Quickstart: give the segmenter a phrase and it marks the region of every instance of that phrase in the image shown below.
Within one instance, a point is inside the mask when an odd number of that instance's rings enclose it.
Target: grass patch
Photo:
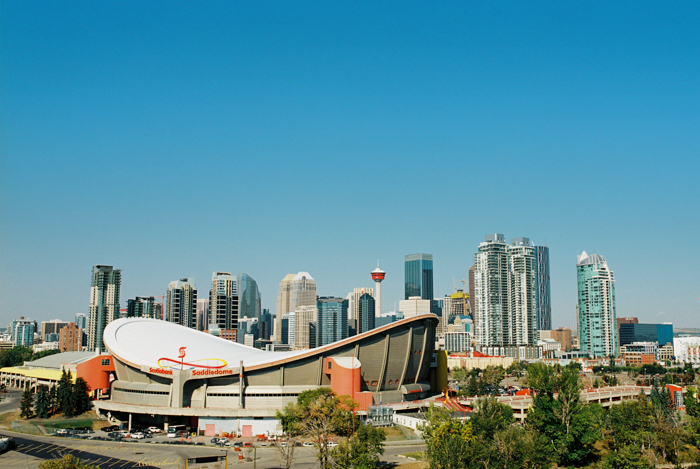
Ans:
[[[2,414],[0,414],[0,425],[1,425],[5,426],[8,430],[10,427],[12,422],[16,420],[19,420],[20,416],[20,412],[19,411],[15,411],[15,412],[10,411]]]

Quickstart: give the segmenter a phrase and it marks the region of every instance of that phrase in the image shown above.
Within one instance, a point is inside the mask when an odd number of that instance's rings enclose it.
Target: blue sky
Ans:
[[[615,274],[618,316],[637,316],[643,321],[671,321],[678,326],[699,327],[700,255],[694,247],[700,227],[700,6],[695,2],[439,2],[67,2],[7,1],[0,8],[0,325],[22,315],[42,320],[88,312],[90,267],[102,263],[123,269],[122,303],[136,296],[162,295],[170,281],[193,276],[202,298],[207,296],[213,270],[246,272],[258,281],[265,306],[274,312],[278,283],[288,273],[310,271],[322,296],[344,296],[354,287],[371,286],[370,272],[379,260],[387,274],[382,294],[385,312],[403,297],[403,255],[424,251],[434,255],[436,296],[453,292],[453,279],[466,278],[478,245],[487,233],[504,233],[507,239],[523,236],[550,247],[554,326],[575,326],[576,255],[584,251],[604,255]]]

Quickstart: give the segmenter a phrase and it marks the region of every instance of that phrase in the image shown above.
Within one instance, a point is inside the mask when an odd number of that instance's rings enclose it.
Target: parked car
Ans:
[[[145,435],[141,432],[131,433],[130,437],[134,439],[144,439],[145,437]]]
[[[251,442],[245,442],[244,444],[243,442],[243,447],[251,447],[253,446]]]
[[[112,426],[107,426],[102,428],[101,430],[107,432],[114,432],[119,431],[120,427],[117,425],[110,425]]]
[[[149,426],[147,430],[151,432],[152,433],[163,433],[163,430],[157,427],[151,426],[150,428]]]
[[[307,447],[312,447],[314,446],[313,443],[309,442],[304,442],[302,445],[302,446]]]

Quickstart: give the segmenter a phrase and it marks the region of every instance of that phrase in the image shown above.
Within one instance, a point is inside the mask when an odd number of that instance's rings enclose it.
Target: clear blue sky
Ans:
[[[700,8],[698,2],[245,2],[48,2],[4,1],[0,7],[0,325],[20,316],[69,319],[88,310],[91,266],[102,263],[123,269],[122,304],[136,296],[162,295],[170,281],[193,276],[201,297],[207,297],[213,270],[246,272],[259,282],[264,306],[274,311],[278,284],[286,274],[307,271],[317,280],[319,295],[345,296],[353,287],[371,286],[370,272],[379,259],[388,276],[382,285],[385,312],[403,297],[403,261],[406,254],[424,252],[434,254],[436,297],[453,291],[453,279],[466,278],[476,249],[487,233],[501,232],[509,238],[524,236],[550,247],[554,326],[575,325],[576,256],[584,250],[605,256],[616,276],[617,316],[637,316],[643,321],[671,321],[678,326],[700,327],[700,253],[696,247],[700,228]]]

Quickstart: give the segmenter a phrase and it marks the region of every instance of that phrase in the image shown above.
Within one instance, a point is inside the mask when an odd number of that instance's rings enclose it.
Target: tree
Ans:
[[[49,418],[50,408],[49,394],[45,386],[40,386],[37,395],[35,405],[35,411],[38,417],[44,419]]]
[[[78,415],[88,411],[90,408],[90,404],[89,393],[90,389],[88,384],[82,377],[78,377],[74,383],[72,391],[74,396],[75,410],[75,414]]]
[[[470,396],[476,396],[479,392],[479,387],[477,383],[477,380],[475,376],[472,376],[469,382],[469,384],[467,388],[467,395]]]
[[[355,435],[351,438],[342,442],[335,449],[330,452],[337,469],[373,469],[377,467],[379,463],[379,456],[384,453],[385,432],[381,429],[368,424],[359,426]]]
[[[505,429],[514,423],[513,411],[511,407],[500,403],[494,397],[487,397],[478,399],[471,418],[473,436],[488,440],[492,440],[497,432]]]
[[[357,405],[349,396],[336,396],[328,388],[315,390],[302,393],[298,396],[297,403],[288,404],[282,412],[277,411],[277,417],[280,421],[286,434],[291,437],[303,435],[310,436],[317,450],[317,457],[322,469],[329,467],[329,457],[330,453],[328,443],[332,435],[347,436],[352,434],[353,427],[356,423],[353,411]]]
[[[55,384],[49,389],[49,404],[50,414],[53,415],[58,411],[58,407],[57,388]]]
[[[430,469],[454,469],[470,467],[470,463],[474,457],[474,447],[468,443],[473,441],[471,422],[465,422],[452,418],[450,414],[442,408],[436,408],[432,403],[426,413],[427,423],[420,428],[427,446],[427,455],[430,461]]]
[[[628,446],[624,446],[617,451],[610,452],[606,457],[603,463],[603,469],[653,469],[654,465],[643,455],[641,449],[636,446],[630,445]]]
[[[602,407],[597,404],[582,404],[580,397],[582,386],[580,382],[579,371],[573,367],[566,366],[558,377],[548,365],[541,363],[535,363],[528,369],[530,385],[534,393],[533,404],[527,415],[527,424],[546,438],[558,455],[559,463],[563,465],[581,465],[589,459],[594,449],[594,444],[601,437]]]
[[[286,442],[279,441],[276,443],[275,448],[278,453],[278,459],[283,467],[286,469],[290,469],[293,463],[296,444],[296,438],[288,438]]]
[[[69,372],[64,369],[63,368],[61,377],[58,382],[58,385],[56,393],[58,407],[58,411],[69,417],[73,416],[74,412],[74,401],[72,397],[73,389],[72,378]]]
[[[21,412],[20,416],[23,418],[31,418],[33,415],[32,406],[33,408],[34,397],[32,392],[29,386],[26,386],[23,393],[20,404],[20,408]]]
[[[99,466],[90,465],[85,463],[81,463],[79,459],[72,455],[68,454],[59,459],[50,460],[46,460],[39,464],[39,469],[99,469]]]

